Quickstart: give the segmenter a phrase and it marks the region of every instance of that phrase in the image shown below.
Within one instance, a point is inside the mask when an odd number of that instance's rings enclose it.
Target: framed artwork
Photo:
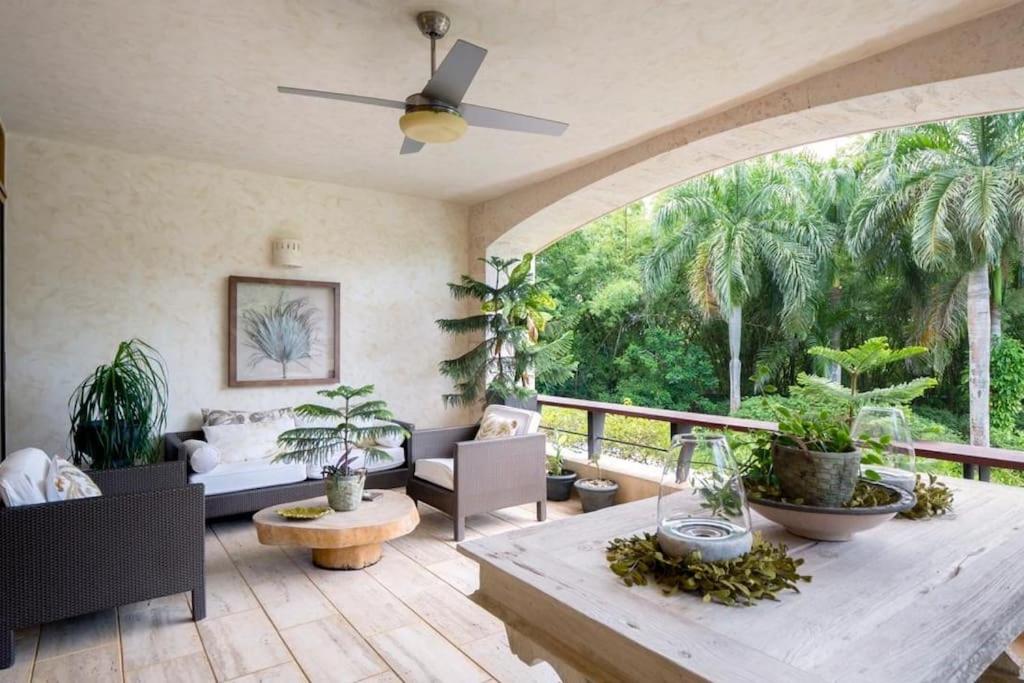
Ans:
[[[329,384],[339,382],[340,346],[339,331],[340,283],[252,277],[230,276],[229,281],[229,345],[228,349],[229,387],[242,387]]]

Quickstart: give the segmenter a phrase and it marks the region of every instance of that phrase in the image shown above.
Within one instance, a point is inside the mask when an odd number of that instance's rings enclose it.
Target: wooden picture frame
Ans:
[[[260,277],[230,276],[228,303],[228,387],[257,387],[337,384],[340,380],[340,282],[281,279]]]

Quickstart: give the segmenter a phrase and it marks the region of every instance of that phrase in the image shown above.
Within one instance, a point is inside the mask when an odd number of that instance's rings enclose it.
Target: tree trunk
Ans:
[[[838,363],[832,362],[827,363],[827,371],[826,375],[829,380],[838,384],[841,384],[842,368]],[[839,307],[842,296],[842,287],[834,284],[830,291],[830,306],[834,313]],[[841,326],[837,323],[830,331],[830,346],[835,349],[841,348]]]
[[[742,310],[740,306],[731,306],[728,322],[730,357],[729,373],[730,385],[730,413],[734,413],[739,409],[741,389],[741,362],[739,357],[740,353],[742,322]]]
[[[992,277],[991,308],[990,312],[991,316],[991,338],[996,341],[1001,337],[1002,331],[1002,317],[1001,313],[1004,289],[1003,272],[1001,265],[997,265],[993,270]]]
[[[987,264],[983,263],[973,269],[968,275],[967,304],[967,317],[969,356],[970,441],[972,445],[989,446],[989,405],[990,383],[991,327],[989,281]]]

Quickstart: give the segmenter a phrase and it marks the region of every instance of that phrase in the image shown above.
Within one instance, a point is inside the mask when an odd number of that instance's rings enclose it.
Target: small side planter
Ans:
[[[846,452],[822,452],[775,444],[772,454],[773,469],[779,481],[781,491],[784,497],[791,500],[799,500],[805,505],[825,507],[840,507],[850,500],[860,475],[861,452],[857,450]]]
[[[570,470],[562,469],[560,474],[548,474],[546,478],[547,498],[550,501],[565,501],[569,499],[573,488],[573,485],[577,478],[577,474]]]
[[[583,479],[575,482],[575,487],[579,495],[583,512],[586,513],[602,509],[613,505],[619,486],[616,482],[605,479]]]

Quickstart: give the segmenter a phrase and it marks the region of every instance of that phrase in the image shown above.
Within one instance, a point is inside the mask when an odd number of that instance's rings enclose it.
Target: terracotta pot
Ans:
[[[857,450],[844,453],[831,453],[808,450],[776,444],[772,453],[773,468],[778,479],[783,497],[790,500],[800,500],[804,505],[826,507],[840,507],[851,499],[860,474],[861,451]]]
[[[325,480],[326,493],[329,505],[333,510],[341,512],[356,510],[361,502],[365,481],[365,471],[360,471],[355,476],[345,477],[328,476]]]

